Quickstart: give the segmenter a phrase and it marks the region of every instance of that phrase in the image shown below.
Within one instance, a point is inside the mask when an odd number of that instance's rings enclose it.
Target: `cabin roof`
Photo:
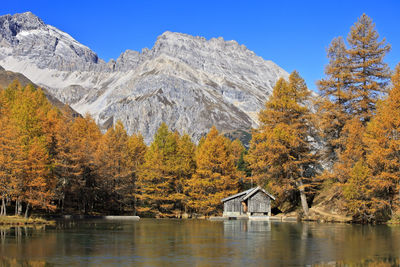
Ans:
[[[275,197],[270,194],[264,189],[262,189],[259,185],[258,187],[247,194],[243,199],[244,200],[248,199],[250,197],[260,190],[267,195],[272,199],[275,200]]]
[[[247,190],[236,194],[225,198],[221,200],[221,202],[225,202],[232,199],[236,198],[240,196],[248,194],[250,192],[256,188],[252,188]]]
[[[270,194],[265,190],[263,189],[259,186],[252,188],[242,192],[236,194],[225,198],[221,200],[221,202],[225,202],[232,199],[243,196],[243,200],[245,200],[252,196],[253,195],[260,190],[274,200],[275,200],[275,197]]]

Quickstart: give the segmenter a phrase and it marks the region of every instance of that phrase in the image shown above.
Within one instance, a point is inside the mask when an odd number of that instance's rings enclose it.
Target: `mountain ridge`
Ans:
[[[37,84],[47,89],[50,93],[82,114],[89,113],[94,117],[97,123],[105,129],[118,120],[122,121],[129,133],[141,132],[148,144],[161,122],[166,122],[172,130],[189,133],[196,141],[214,125],[221,131],[249,130],[258,125],[257,114],[268,98],[276,81],[281,77],[288,78],[288,73],[271,61],[265,60],[235,41],[225,41],[222,37],[207,39],[203,37],[167,31],[160,35],[151,49],[144,48],[141,52],[126,49],[116,60],[104,61],[94,52],[57,28],[48,25],[31,13],[0,16],[0,65],[9,70],[22,73]]]

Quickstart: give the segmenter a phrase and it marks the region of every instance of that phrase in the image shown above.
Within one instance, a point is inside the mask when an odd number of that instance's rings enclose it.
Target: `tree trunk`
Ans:
[[[308,216],[309,216],[309,210],[306,197],[303,183],[301,179],[301,178],[297,181],[297,185],[300,192],[300,197],[303,210],[305,215]]]
[[[64,210],[65,198],[65,193],[63,193],[63,196],[61,202],[62,203],[61,206],[61,213],[64,214]]]
[[[23,207],[21,201],[18,201],[18,215],[21,216]]]
[[[15,207],[15,216],[17,216],[21,215],[22,211],[22,206],[19,200],[16,200]]]
[[[29,206],[29,202],[26,207],[25,214],[25,218],[28,218]]]
[[[5,200],[3,196],[2,201],[1,210],[0,214],[1,216],[5,216],[6,215],[6,211]]]

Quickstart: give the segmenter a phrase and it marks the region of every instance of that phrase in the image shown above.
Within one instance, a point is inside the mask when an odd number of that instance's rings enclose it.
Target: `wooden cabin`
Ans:
[[[275,197],[270,194],[259,186],[228,197],[221,200],[224,205],[223,217],[247,216],[271,216],[271,200],[275,200]]]

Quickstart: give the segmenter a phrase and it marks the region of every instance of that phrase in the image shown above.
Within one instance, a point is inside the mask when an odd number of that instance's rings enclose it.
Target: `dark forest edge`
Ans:
[[[140,134],[128,135],[120,121],[103,134],[90,116],[71,118],[50,104],[42,90],[31,85],[23,87],[16,80],[0,93],[0,181],[1,215],[11,213],[28,217],[31,212],[46,214],[125,214],[149,217],[171,217],[180,218],[192,215],[212,216],[222,213],[221,199],[257,184],[276,196],[274,212],[295,213],[307,220],[347,218],[354,222],[366,223],[397,222],[400,217],[400,65],[392,73],[383,58],[391,50],[384,38],[381,42],[371,19],[364,13],[352,27],[345,43],[342,37],[334,38],[328,50],[329,63],[325,69],[326,77],[318,82],[319,96],[312,96],[299,72],[293,71],[288,80],[281,79],[276,83],[272,95],[259,115],[260,127],[253,130],[248,151],[238,140],[230,141],[214,127],[195,145],[187,134],[170,131],[165,123],[161,125],[148,147]]]

